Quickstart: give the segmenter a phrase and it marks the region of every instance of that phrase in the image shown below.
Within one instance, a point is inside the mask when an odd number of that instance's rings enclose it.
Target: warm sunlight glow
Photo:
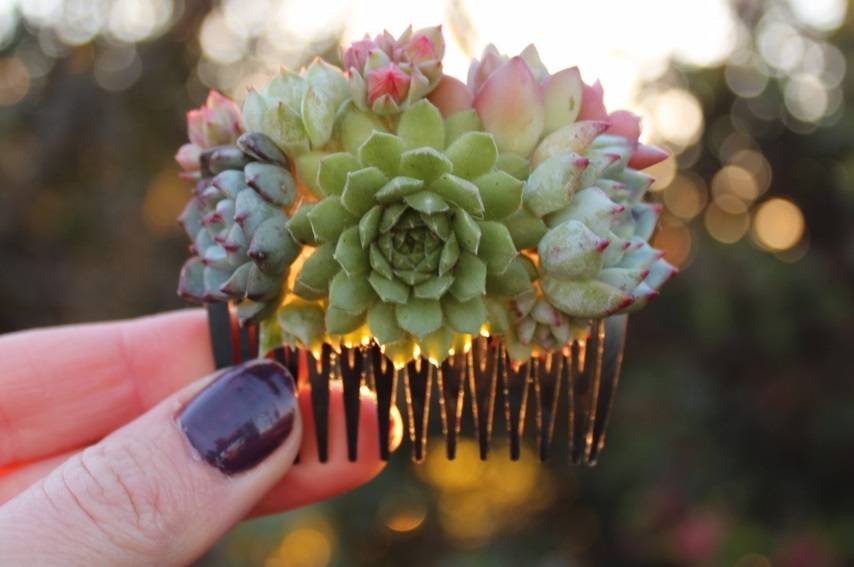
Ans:
[[[776,251],[788,250],[799,242],[804,232],[804,217],[796,204],[788,200],[780,198],[773,198],[761,204],[754,217],[752,235],[761,246]]]

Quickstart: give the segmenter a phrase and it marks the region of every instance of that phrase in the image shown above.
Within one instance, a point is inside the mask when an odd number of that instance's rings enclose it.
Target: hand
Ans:
[[[368,481],[381,470],[375,400],[362,395],[358,462],[347,462],[342,398],[335,384],[330,398],[329,463],[318,463],[308,392],[300,392],[297,401],[290,376],[275,362],[258,362],[238,366],[214,375],[204,311],[189,310],[124,322],[104,323],[16,333],[0,338],[0,565],[183,565],[202,555],[230,527],[248,515],[278,512],[330,497]],[[392,412],[393,448],[399,443],[401,431],[399,414]],[[300,464],[292,464],[299,451]]]

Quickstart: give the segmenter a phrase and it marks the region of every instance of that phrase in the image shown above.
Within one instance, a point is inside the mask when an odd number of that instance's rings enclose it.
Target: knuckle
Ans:
[[[176,528],[175,511],[180,509],[179,504],[157,482],[157,475],[152,473],[152,464],[155,460],[150,449],[137,443],[123,444],[97,445],[86,449],[67,462],[59,471],[60,481],[56,484],[65,494],[66,499],[99,531],[113,544],[122,550],[140,553],[156,550],[170,541]]]

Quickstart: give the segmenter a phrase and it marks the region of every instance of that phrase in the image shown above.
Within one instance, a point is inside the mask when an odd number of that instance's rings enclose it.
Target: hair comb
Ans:
[[[676,271],[650,243],[661,207],[643,199],[654,179],[641,170],[667,157],[666,151],[639,142],[640,118],[627,111],[606,112],[600,83],[584,84],[576,67],[549,74],[532,45],[513,58],[489,47],[472,63],[466,84],[442,72],[444,40],[439,26],[361,39],[341,51],[338,65],[319,59],[297,72],[284,69],[259,90],[250,90],[241,107],[213,90],[202,107],[188,112],[188,141],[175,158],[195,188],[180,220],[191,241],[191,255],[180,272],[179,295],[207,306],[217,367],[259,356],[275,357],[310,389],[320,459],[327,459],[330,382],[340,382],[344,398],[348,457],[357,460],[362,387],[376,394],[382,459],[387,459],[391,406],[402,407],[413,460],[424,460],[429,435],[443,432],[446,458],[454,459],[460,435],[473,434],[485,460],[498,430],[506,430],[511,459],[519,459],[523,443],[533,442],[542,461],[566,452],[571,463],[594,464],[601,451],[621,368],[628,314],[645,306]]]

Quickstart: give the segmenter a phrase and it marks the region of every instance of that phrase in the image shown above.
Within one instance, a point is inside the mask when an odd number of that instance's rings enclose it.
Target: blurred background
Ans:
[[[644,139],[671,148],[674,157],[655,167],[654,198],[666,206],[655,242],[683,272],[652,305],[631,319],[626,365],[600,466],[586,471],[557,462],[541,467],[531,452],[514,464],[500,448],[483,464],[472,443],[464,443],[454,464],[444,460],[438,438],[425,465],[413,466],[401,454],[375,482],[348,495],[291,514],[243,523],[223,539],[199,564],[316,567],[328,565],[733,565],[741,567],[854,565],[854,260],[854,7],[843,0],[598,0],[594,2],[447,0],[414,3],[401,0],[251,0],[210,2],[173,0],[0,0],[0,333],[34,326],[133,316],[182,306],[174,291],[187,243],[175,220],[191,189],[178,179],[173,154],[185,138],[184,116],[213,87],[241,100],[248,86],[261,84],[282,65],[298,66],[320,53],[335,59],[338,43],[381,31],[443,23],[447,43],[446,72],[464,78],[468,61],[490,41],[512,55],[533,40],[551,71],[578,64],[586,81],[601,78],[609,108],[629,107],[644,117]]]

